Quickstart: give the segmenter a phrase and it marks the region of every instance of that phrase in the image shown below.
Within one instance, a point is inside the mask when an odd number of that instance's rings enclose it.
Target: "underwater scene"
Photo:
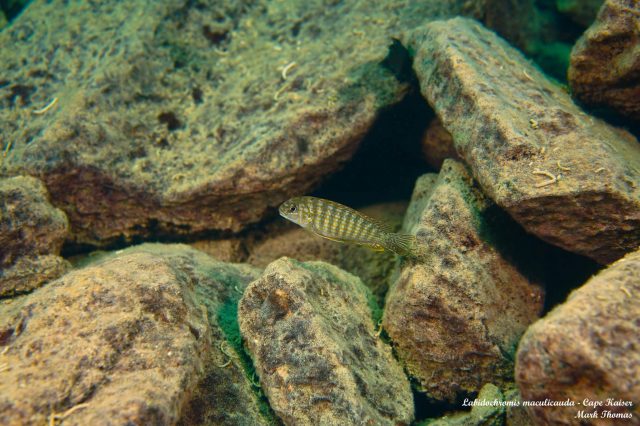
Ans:
[[[421,426],[640,425],[640,0],[0,0],[0,425],[416,425]]]

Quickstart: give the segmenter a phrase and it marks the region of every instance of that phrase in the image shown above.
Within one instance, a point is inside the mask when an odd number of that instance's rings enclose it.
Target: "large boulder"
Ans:
[[[154,246],[148,245],[126,251],[70,273],[29,295],[0,306],[0,362],[3,370],[0,385],[0,410],[4,425],[51,424],[61,420],[78,425],[141,424],[171,425],[180,422],[184,424],[269,424],[270,420],[261,413],[262,409],[237,351],[240,347],[235,316],[237,302],[243,289],[260,272],[248,266],[223,264],[185,246]]]
[[[69,267],[69,263],[59,256],[61,248],[68,234],[69,227],[67,217],[61,210],[54,207],[49,203],[47,190],[39,180],[32,177],[19,176],[0,180],[0,297],[27,292],[61,276]]]
[[[483,13],[483,2],[431,0],[396,9],[394,1],[364,1],[336,2],[298,0],[285,3],[155,1],[151,3],[110,0],[92,3],[34,1],[0,36],[0,46],[6,46],[0,65],[0,121],[6,124],[0,130],[8,155],[0,167],[0,176],[25,172],[42,177],[55,203],[68,214],[76,241],[99,245],[136,235],[185,234],[206,230],[236,231],[263,218],[288,196],[306,192],[348,161],[381,109],[398,101],[409,86],[394,75],[402,72],[403,61],[385,60],[393,35],[433,17],[464,13],[479,18]]]
[[[634,120],[640,120],[640,28],[640,3],[636,0],[606,0],[595,21],[577,42],[572,50],[568,78],[574,95],[585,104],[601,107],[607,106]]]
[[[241,332],[255,365],[263,389],[274,411],[286,425],[374,424],[379,425],[408,425],[413,418],[413,400],[408,380],[399,364],[394,359],[390,348],[379,339],[372,316],[372,295],[358,278],[331,265],[321,262],[299,262],[285,257],[270,264],[260,279],[255,281],[245,290],[238,312]]]
[[[436,112],[445,128],[452,134],[456,151],[469,166],[484,192],[506,211],[528,231],[549,242],[570,251],[590,257],[601,263],[609,263],[640,245],[640,143],[629,134],[587,115],[574,104],[568,94],[531,64],[522,54],[477,22],[462,17],[449,20],[432,22],[406,35],[404,42],[415,53],[414,68],[420,82],[421,91]]]
[[[499,243],[511,229],[495,221],[495,205],[481,193],[462,164],[446,159],[435,184],[431,174],[418,179],[405,222],[405,231],[415,234],[423,252],[417,260],[404,262],[398,277],[388,293],[384,312],[383,325],[394,345],[397,354],[409,375],[415,378],[418,386],[431,399],[453,401],[462,396],[477,392],[487,383],[504,386],[513,381],[513,361],[518,340],[529,324],[537,319],[543,303],[541,288],[530,282],[501,252]]]
[[[619,424],[640,425],[640,314],[640,251],[636,251],[619,260],[591,279],[583,286],[571,293],[568,300],[530,327],[522,338],[517,352],[516,379],[523,399],[533,401],[574,401],[574,406],[532,406],[528,408],[536,423],[542,425],[553,423],[568,424],[584,423],[610,425]]]

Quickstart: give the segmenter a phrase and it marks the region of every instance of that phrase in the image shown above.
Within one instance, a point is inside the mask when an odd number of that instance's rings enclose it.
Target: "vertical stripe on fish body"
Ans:
[[[415,244],[415,236],[394,233],[388,226],[355,210],[341,204],[328,200],[305,196],[293,198],[280,205],[280,215],[321,236],[332,240],[369,246],[375,250],[389,250],[404,256],[413,255]]]
[[[384,229],[372,219],[346,206],[327,200],[315,198],[310,198],[309,201],[313,219],[310,225],[311,230],[327,238],[342,241],[368,245],[374,248],[382,249],[385,235],[388,231]]]

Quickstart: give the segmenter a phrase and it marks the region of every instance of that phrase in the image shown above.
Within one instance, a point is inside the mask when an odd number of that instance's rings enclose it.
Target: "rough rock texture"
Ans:
[[[475,17],[482,17],[484,2],[430,0],[408,5],[402,0],[340,2],[315,0],[234,2],[195,2],[165,0],[148,3],[111,0],[91,3],[35,1],[0,35],[0,45],[13,47],[4,51],[0,69],[0,118],[0,139],[13,142],[0,174],[26,172],[42,176],[56,204],[68,213],[76,241],[100,244],[122,236],[170,233],[183,234],[212,229],[236,231],[260,219],[290,195],[304,193],[350,158],[380,109],[399,100],[407,86],[394,76],[395,63],[384,62],[392,36],[429,18],[465,13]]]
[[[389,278],[394,268],[396,257],[392,252],[376,252],[365,247],[340,243],[322,238],[296,225],[292,226],[277,226],[257,240],[247,241],[250,253],[247,262],[253,265],[263,268],[273,261],[285,256],[301,261],[318,260],[333,264],[359,277],[362,281],[372,292],[381,306],[388,287]],[[407,204],[403,202],[377,204],[359,210],[373,218],[379,219],[396,229],[400,229]]]
[[[518,348],[516,370],[516,380],[524,400],[563,400],[570,399],[581,402],[586,398],[595,401],[603,401],[604,405],[597,408],[599,420],[593,420],[592,424],[612,425],[617,424],[640,425],[640,316],[640,251],[636,251],[617,261],[571,294],[565,303],[557,307],[527,330]],[[594,407],[576,406],[572,407],[530,407],[530,412],[537,424],[573,424],[579,410],[589,413],[594,412]],[[632,415],[631,419],[604,419],[605,412]],[[633,407],[607,405],[607,398],[631,402]]]
[[[78,425],[139,424],[171,425],[179,421],[183,424],[267,424],[260,411],[259,404],[231,342],[224,346],[235,319],[235,305],[244,286],[258,274],[254,268],[217,262],[203,254],[185,246],[154,246],[146,245],[103,260],[98,264],[74,271],[30,294],[0,307],[0,359],[3,369],[0,385],[0,410],[5,425],[39,424],[64,418],[64,423]]]
[[[246,261],[247,255],[247,251],[243,240],[239,238],[228,238],[230,239],[208,240],[200,240],[190,244],[193,247],[208,254],[210,256],[220,261],[237,263]]]
[[[437,170],[441,168],[443,161],[448,158],[458,159],[451,134],[444,128],[436,116],[430,123],[424,135],[421,143],[422,147],[422,151],[425,159],[430,166]]]
[[[488,405],[484,406],[480,405],[473,406],[470,412],[462,412],[449,414],[441,418],[433,420],[433,419],[418,423],[418,426],[503,426],[505,423],[505,407],[498,405]],[[483,386],[476,398],[481,401],[504,401],[504,397],[499,388],[490,383]]]
[[[19,176],[14,178],[0,179],[0,296],[32,290],[51,280],[56,279],[66,271],[69,265],[65,260],[58,256],[62,245],[68,233],[68,219],[61,210],[55,208],[49,203],[46,188],[37,178]]]
[[[571,53],[570,66],[568,76],[574,95],[583,102],[590,105],[610,107],[632,119],[640,120],[640,3],[636,0],[606,0],[599,13],[596,20],[575,45]]]
[[[246,290],[240,303],[239,312],[240,330],[253,359],[262,386],[274,411],[286,425],[346,424],[407,425],[413,419],[413,401],[409,383],[404,373],[393,357],[390,348],[377,337],[370,309],[370,293],[358,278],[326,263],[318,262],[301,263],[286,257],[269,265],[261,278],[253,282]]]
[[[465,18],[432,22],[409,34],[404,42],[415,52],[414,67],[420,81],[421,91],[454,139],[456,150],[469,166],[485,193],[504,209],[529,232],[564,249],[588,256],[602,263],[613,261],[640,245],[640,144],[631,135],[584,114],[560,87],[553,84],[515,49],[476,22]]]
[[[437,181],[433,185],[431,174],[418,179],[405,224],[405,231],[415,234],[425,250],[420,260],[403,264],[398,278],[389,291],[384,312],[383,325],[408,373],[415,378],[420,387],[430,398],[455,401],[457,397],[479,390],[486,382],[501,386],[513,380],[513,359],[519,338],[529,324],[537,318],[542,306],[542,293],[540,287],[532,284],[502,256],[494,241],[500,240],[503,223],[493,223],[491,209],[492,203],[482,195],[461,163],[446,159]]]
[[[587,27],[592,24],[599,10],[604,2],[604,0],[556,0],[556,7],[560,12],[569,16],[574,21],[582,26]]]

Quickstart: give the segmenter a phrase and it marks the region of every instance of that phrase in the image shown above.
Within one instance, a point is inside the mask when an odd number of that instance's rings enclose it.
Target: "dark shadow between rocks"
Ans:
[[[494,205],[483,212],[483,225],[480,230],[480,236],[497,250],[524,275],[533,282],[543,284],[545,292],[544,315],[558,304],[564,302],[571,291],[585,283],[589,277],[597,272],[601,267],[598,263],[586,257],[569,252],[545,242],[527,232],[504,211],[498,205]]]
[[[463,406],[464,398],[475,399],[476,394],[471,394],[460,397],[453,403],[442,401],[437,401],[427,397],[424,393],[420,392],[413,388],[413,392],[415,411],[415,419],[414,424],[421,424],[420,422],[430,419],[438,419],[444,416],[448,413],[470,411],[472,408]]]
[[[341,171],[332,176],[319,187],[312,195],[333,200],[355,208],[378,203],[403,200],[409,200],[417,178],[423,174],[432,171],[423,159],[420,142],[423,134],[434,115],[434,113],[416,88],[411,90],[399,104],[382,111],[349,164]]]

